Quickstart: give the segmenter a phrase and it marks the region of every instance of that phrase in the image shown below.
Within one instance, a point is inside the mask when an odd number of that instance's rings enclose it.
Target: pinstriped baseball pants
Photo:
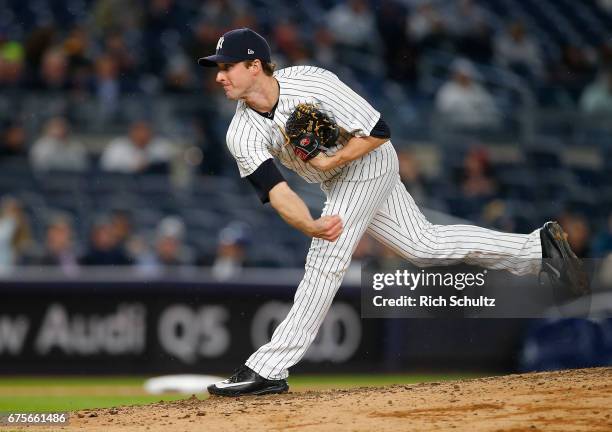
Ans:
[[[262,376],[269,379],[282,379],[288,377],[288,368],[299,362],[313,341],[330,307],[348,266],[353,252],[362,235],[367,231],[375,238],[415,265],[424,266],[464,262],[492,269],[504,269],[519,275],[539,272],[539,260],[542,256],[539,229],[527,235],[503,233],[468,225],[433,225],[427,221],[402,183],[396,169],[387,174],[367,181],[332,181],[324,183],[322,187],[328,198],[323,211],[324,215],[340,215],[344,223],[344,231],[334,243],[314,237],[307,256],[304,276],[296,291],[294,303],[287,316],[274,331],[271,341],[257,350],[247,361],[246,365]]]

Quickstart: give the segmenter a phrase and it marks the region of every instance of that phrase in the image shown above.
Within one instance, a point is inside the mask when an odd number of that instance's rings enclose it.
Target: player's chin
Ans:
[[[226,98],[230,100],[236,100],[240,99],[240,95],[234,90],[230,89],[224,89]]]

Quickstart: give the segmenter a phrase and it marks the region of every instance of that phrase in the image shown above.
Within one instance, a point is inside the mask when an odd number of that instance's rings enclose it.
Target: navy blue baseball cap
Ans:
[[[268,63],[271,61],[271,50],[266,40],[260,35],[254,31],[248,28],[242,28],[229,31],[222,36],[219,40],[216,47],[216,54],[198,59],[198,64],[205,67],[213,67],[220,63],[237,63],[242,61],[259,59],[263,62]]]

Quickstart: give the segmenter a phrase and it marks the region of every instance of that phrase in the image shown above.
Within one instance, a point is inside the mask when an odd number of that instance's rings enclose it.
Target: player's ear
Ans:
[[[250,68],[253,73],[255,73],[263,68],[262,67],[261,60],[257,59],[250,61],[249,70]]]

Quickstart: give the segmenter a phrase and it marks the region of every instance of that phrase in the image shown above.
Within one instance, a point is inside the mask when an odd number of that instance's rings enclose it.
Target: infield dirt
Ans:
[[[309,391],[258,397],[199,399],[195,397],[175,402],[162,402],[149,405],[95,410],[85,410],[71,413],[70,426],[49,429],[35,426],[36,431],[55,430],[78,431],[140,431],[144,432],[171,431],[308,431],[484,431],[507,432],[530,431],[571,431],[612,432],[612,368],[594,368],[546,373],[537,373],[434,383],[361,388],[346,390]]]

